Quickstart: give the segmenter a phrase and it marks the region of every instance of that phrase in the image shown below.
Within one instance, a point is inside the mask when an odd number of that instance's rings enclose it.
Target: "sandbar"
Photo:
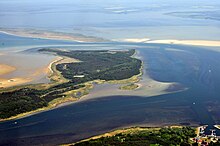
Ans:
[[[11,73],[17,70],[16,67],[11,66],[4,64],[0,64],[0,88],[7,88],[20,85],[26,84],[30,83],[35,80],[40,76],[43,74],[44,74],[48,75],[50,68],[50,66],[47,66],[39,68],[26,76],[25,77],[20,75],[15,76],[11,77],[4,77]]]
[[[220,40],[185,40],[169,39],[157,40],[153,40],[149,38],[131,38],[127,39],[121,39],[117,41],[121,41],[123,42],[140,43],[148,43],[165,44],[172,44],[187,45],[200,46],[215,47],[219,47],[220,45]]]
[[[124,42],[129,42],[138,43],[145,42],[151,40],[148,38],[129,38],[121,40]]]
[[[0,64],[0,76],[6,74],[7,74],[16,70],[16,68],[15,67],[4,64]]]
[[[68,33],[60,32],[47,31],[31,29],[0,29],[0,33],[2,33],[10,35],[25,37],[44,39],[59,40],[73,41],[78,42],[102,42],[106,41],[104,39],[90,36],[86,36],[79,34]]]
[[[219,47],[220,45],[220,41],[203,40],[151,40],[149,41],[144,42],[147,43],[153,43],[168,44],[173,44],[188,45],[200,46],[215,47]]]

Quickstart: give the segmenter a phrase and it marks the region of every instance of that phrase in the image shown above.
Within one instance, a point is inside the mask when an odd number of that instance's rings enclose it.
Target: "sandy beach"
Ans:
[[[219,47],[220,45],[220,39],[219,41],[217,40],[183,40],[171,39],[157,40],[153,40],[149,38],[131,38],[127,39],[121,39],[117,41],[121,41],[123,42],[140,43],[149,43],[166,44],[172,44],[187,45],[200,46],[215,47]]]
[[[7,88],[15,86],[33,83],[37,83],[44,82],[44,77],[46,82],[46,80],[49,80],[45,78],[49,75],[51,69],[50,68],[49,61],[48,64],[46,59],[44,63],[39,63],[39,66],[36,62],[35,59],[37,60],[42,57],[33,56],[28,58],[20,54],[12,53],[4,55],[0,58],[1,63],[0,66],[0,88]],[[34,65],[27,65],[29,61],[30,62],[34,63]],[[42,60],[44,58],[43,56]]]
[[[50,68],[41,68],[41,69],[34,71],[33,74],[28,75],[27,77],[19,76],[11,78],[7,78],[3,77],[0,76],[0,88],[5,88],[21,85],[30,83],[36,79],[36,77],[43,73],[47,74],[49,69]],[[0,65],[1,70],[0,75],[7,74],[12,72],[16,70],[14,67],[10,67],[6,65],[2,65]],[[4,68],[2,71],[3,66],[4,66]]]
[[[0,88],[6,88],[14,86],[20,85],[31,82],[33,79],[27,78],[12,78],[10,79],[0,79]]]
[[[106,40],[99,38],[86,36],[77,34],[67,33],[58,32],[46,31],[30,29],[0,29],[0,33],[4,33],[5,34],[17,36],[24,37],[36,38],[43,39],[60,40],[67,41],[84,42],[103,42]]]
[[[5,88],[14,86],[23,84],[31,81],[31,79],[25,78],[4,78],[1,76],[12,72],[16,70],[16,68],[15,67],[4,64],[0,64],[0,69],[1,67],[0,74],[0,88]]]
[[[4,64],[0,64],[0,76],[14,71],[17,69],[15,67]]]
[[[220,41],[216,41],[202,40],[151,40],[149,41],[144,42],[147,43],[152,43],[167,44],[172,44],[187,45],[191,45],[200,46],[215,47],[219,47],[220,45]]]
[[[138,43],[145,42],[151,40],[148,38],[128,38],[126,39],[122,39],[121,41],[125,42],[129,42]]]

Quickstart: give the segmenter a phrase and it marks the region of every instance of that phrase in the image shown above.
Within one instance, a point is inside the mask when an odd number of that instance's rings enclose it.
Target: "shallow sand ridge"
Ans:
[[[0,77],[1,79],[1,75],[7,74],[16,70],[16,68],[15,67],[4,64],[0,64]]]

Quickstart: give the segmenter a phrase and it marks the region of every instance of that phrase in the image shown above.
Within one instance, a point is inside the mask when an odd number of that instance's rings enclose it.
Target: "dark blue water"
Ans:
[[[210,135],[213,133],[210,131],[214,130],[216,132],[213,132],[217,135],[215,136],[220,136],[220,130],[212,125],[208,125],[205,130],[204,134],[206,135]]]
[[[219,124],[220,119],[216,113],[218,113],[219,103],[220,80],[219,76],[220,70],[220,53],[196,47],[172,45],[148,45],[140,44],[139,49],[145,63],[145,69],[151,77],[159,81],[172,82],[177,82],[188,88],[188,90],[181,92],[145,98],[143,97],[123,96],[105,97],[76,103],[50,111],[45,112],[32,116],[21,119],[0,123],[0,144],[16,144],[20,145],[41,144],[54,144],[69,143],[95,135],[100,134],[119,127],[123,127],[135,125],[169,125],[176,124],[189,125],[193,124],[210,125]],[[173,48],[181,50],[179,51],[167,51],[167,48]]]

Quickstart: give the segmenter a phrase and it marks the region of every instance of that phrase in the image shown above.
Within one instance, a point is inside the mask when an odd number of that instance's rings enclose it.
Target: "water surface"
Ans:
[[[1,123],[0,126],[1,143],[17,143],[21,145],[26,144],[56,144],[73,142],[94,135],[106,132],[113,129],[135,125],[155,126],[179,124],[184,125],[192,125],[207,124],[211,125],[219,123],[219,117],[216,116],[216,110],[220,107],[215,104],[220,102],[218,97],[219,85],[220,81],[218,76],[220,72],[220,53],[197,47],[170,45],[149,45],[149,47],[145,45],[140,45],[141,49],[139,49],[145,63],[146,61],[145,68],[152,78],[159,81],[170,82],[177,82],[189,88],[188,90],[181,92],[151,97],[123,96],[116,96],[85,100],[63,107],[21,119]],[[172,51],[166,48],[173,48]],[[209,108],[211,104],[213,108]]]

